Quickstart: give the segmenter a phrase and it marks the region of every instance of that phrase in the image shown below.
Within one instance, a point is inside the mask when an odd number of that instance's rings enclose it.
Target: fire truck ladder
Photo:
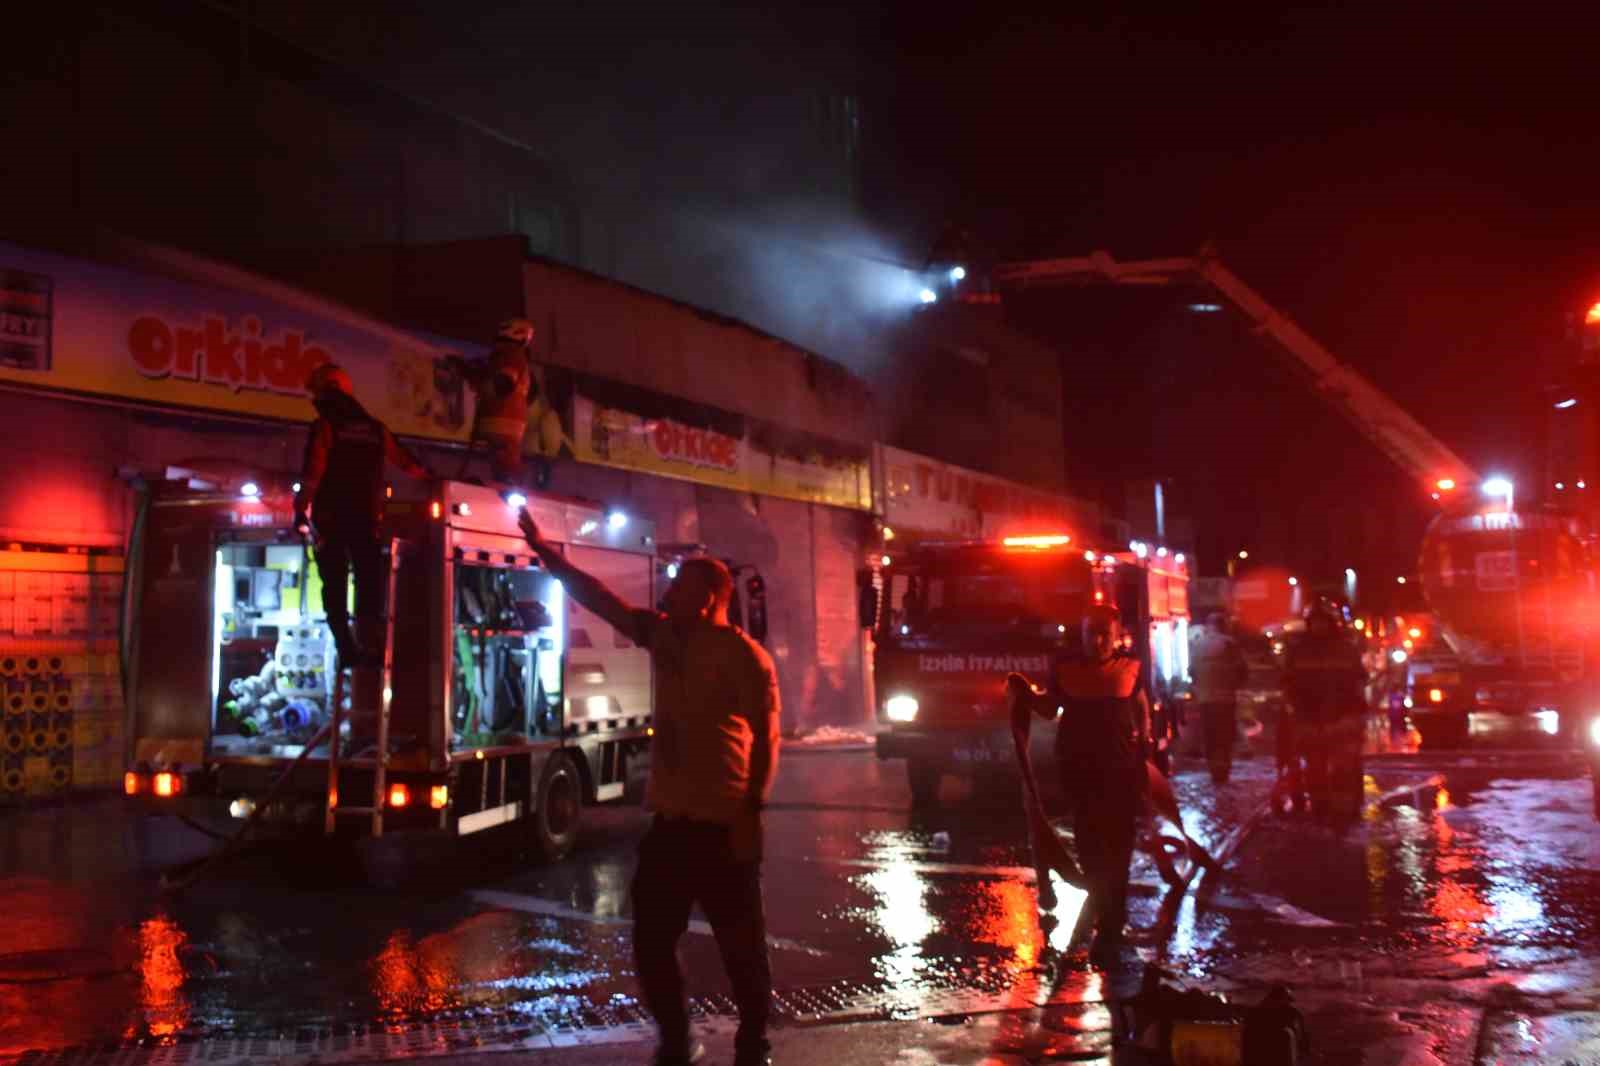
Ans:
[[[1394,463],[1423,482],[1428,491],[1476,485],[1480,476],[1430,431],[1348,364],[1344,363],[1230,271],[1208,247],[1192,257],[1119,262],[1103,251],[1083,257],[1018,262],[998,265],[991,274],[997,284],[1026,287],[1091,282],[1136,285],[1202,284],[1245,314],[1257,334],[1270,339],[1293,366],[1307,377],[1316,392]]]
[[[373,787],[370,806],[346,806],[339,804],[340,743],[344,712],[344,664],[340,663],[332,705],[324,827],[325,835],[333,835],[338,816],[363,815],[371,817],[371,836],[382,837],[386,784],[386,773],[389,760],[389,738],[394,652],[394,625],[398,570],[405,542],[393,537],[388,545],[383,622],[384,636],[383,653],[376,709],[352,706],[349,717],[352,723],[375,719],[376,729]],[[352,682],[356,668],[352,666]]]

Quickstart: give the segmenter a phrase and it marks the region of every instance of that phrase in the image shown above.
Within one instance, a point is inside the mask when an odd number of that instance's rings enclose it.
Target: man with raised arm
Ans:
[[[726,566],[711,557],[686,559],[664,596],[662,611],[630,606],[598,580],[569,563],[559,549],[545,540],[525,508],[518,519],[528,544],[571,598],[651,653],[653,661],[653,740],[647,803],[655,817],[640,846],[633,888],[635,958],[644,999],[661,1030],[656,1066],[677,1066],[698,1061],[704,1050],[690,1034],[684,985],[675,950],[697,901],[713,928],[739,1011],[734,1066],[767,1066],[770,1062],[766,1032],[772,992],[761,884],[762,814],[778,762],[780,700],[774,664],[762,647],[727,620],[734,580]]]

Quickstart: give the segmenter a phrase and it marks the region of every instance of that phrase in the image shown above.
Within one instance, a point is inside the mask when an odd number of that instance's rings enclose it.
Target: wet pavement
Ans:
[[[1314,1062],[1559,1062],[1600,1057],[1600,974],[1600,838],[1583,765],[1558,753],[1480,751],[1424,756],[1401,747],[1368,758],[1368,806],[1362,822],[1338,833],[1298,815],[1263,816],[1272,770],[1265,758],[1243,759],[1225,787],[1183,762],[1174,778],[1191,833],[1232,853],[1226,871],[1175,894],[1142,855],[1136,863],[1132,923],[1147,933],[1110,972],[1092,968],[1068,942],[1077,895],[1062,891],[1059,925],[1041,928],[1014,781],[947,782],[939,812],[912,814],[902,768],[859,750],[796,751],[785,763],[768,824],[767,902],[784,1061],[866,1062],[876,1040],[903,1046],[910,1062],[1092,1061],[1108,1054],[1109,1005],[1132,989],[1144,961],[1158,961],[1181,979],[1252,1002],[1277,982],[1291,986],[1312,1027]],[[649,1029],[637,1005],[628,946],[628,880],[645,817],[636,807],[593,810],[575,857],[547,868],[530,864],[510,841],[464,849],[445,871],[393,893],[364,888],[336,855],[282,850],[242,859],[176,897],[162,894],[156,877],[164,865],[203,854],[211,842],[173,819],[131,818],[117,801],[105,800],[0,815],[0,1057],[57,1049],[142,1044],[136,1055],[161,1056],[161,1044],[206,1039],[208,1062],[295,1056],[327,1062],[509,1047],[543,1060],[589,1062],[583,1047],[607,1040],[604,1062],[646,1061]],[[725,1031],[726,994],[709,929],[694,926],[682,951],[708,1032]],[[859,1027],[859,1041],[829,1042]]]

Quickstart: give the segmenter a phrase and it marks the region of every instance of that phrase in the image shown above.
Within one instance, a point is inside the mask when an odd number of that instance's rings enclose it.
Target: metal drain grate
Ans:
[[[512,1051],[655,1041],[655,1028],[642,1006],[628,998],[587,1006],[558,1020],[536,1018],[534,1004],[490,1013],[391,1023],[300,1030],[291,1035],[183,1036],[170,1043],[145,1042],[28,1052],[5,1060],[19,1066],[302,1066],[435,1057],[485,1051]],[[913,992],[886,981],[846,981],[774,992],[774,1023],[792,1025],[834,1024],[876,1018],[934,1017],[1028,1009],[1046,1005],[1096,1007],[1100,1004],[1098,979],[1086,972],[1069,971],[1054,983],[1042,982],[1035,973],[1017,979],[1000,968],[965,980],[922,981]],[[690,1010],[698,1028],[709,1035],[732,1037],[735,1005],[720,995],[693,1000]]]

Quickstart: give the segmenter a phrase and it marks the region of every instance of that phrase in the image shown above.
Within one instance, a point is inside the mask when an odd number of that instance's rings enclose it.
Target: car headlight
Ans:
[[[910,695],[900,694],[890,697],[885,704],[885,712],[890,721],[901,722],[910,722],[916,719],[919,709],[918,700]]]

